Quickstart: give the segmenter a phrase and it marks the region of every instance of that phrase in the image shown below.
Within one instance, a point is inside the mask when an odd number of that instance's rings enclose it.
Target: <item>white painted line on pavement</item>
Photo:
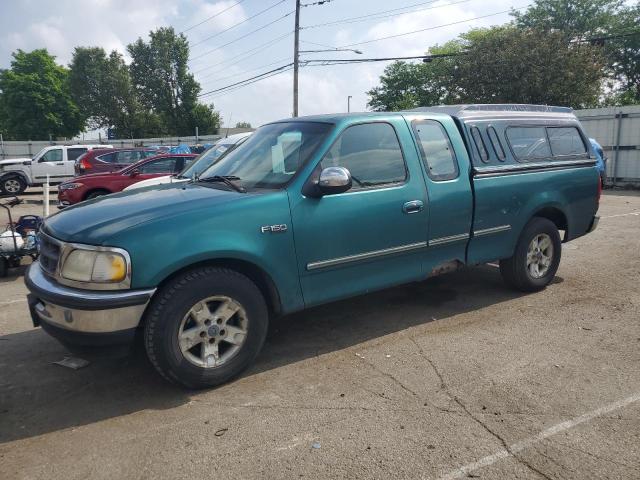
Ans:
[[[555,425],[535,435],[519,442],[512,444],[508,449],[503,449],[493,454],[458,468],[441,477],[440,480],[453,480],[465,477],[470,473],[481,468],[491,465],[502,459],[512,456],[549,437],[561,432],[569,429],[598,417],[629,405],[640,400],[640,392],[619,401],[615,402],[561,423]]]
[[[619,214],[606,216],[602,216],[599,218],[612,218],[616,217],[631,216],[629,215],[636,216],[640,216],[640,212],[630,212],[632,213]]]

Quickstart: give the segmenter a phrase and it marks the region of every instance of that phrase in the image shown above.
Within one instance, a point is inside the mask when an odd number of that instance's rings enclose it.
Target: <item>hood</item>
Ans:
[[[21,164],[26,161],[27,161],[31,162],[32,158],[28,158],[24,157],[26,158],[15,158],[3,160],[0,160],[0,167],[7,165]]]
[[[171,228],[171,218],[201,209],[211,211],[211,207],[233,201],[237,201],[252,195],[192,184],[166,184],[154,189],[142,189],[117,193],[76,204],[47,218],[44,225],[45,231],[60,240],[97,245],[108,245],[108,239],[124,230],[146,222],[162,220],[167,222],[167,228]]]

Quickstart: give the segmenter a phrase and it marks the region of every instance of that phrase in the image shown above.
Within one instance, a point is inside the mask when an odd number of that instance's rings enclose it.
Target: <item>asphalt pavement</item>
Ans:
[[[543,292],[525,295],[505,288],[495,265],[482,266],[310,310],[273,321],[265,348],[254,366],[239,379],[216,389],[192,392],[168,384],[158,376],[141,353],[122,359],[96,358],[86,367],[75,371],[52,363],[69,355],[63,347],[32,324],[27,309],[21,268],[0,281],[0,479],[100,479],[289,478],[434,479],[467,478],[500,479],[640,479],[640,196],[616,192],[602,196],[600,225],[595,232],[563,246],[561,265],[556,280]],[[31,203],[16,208],[16,212],[38,213],[43,207]]]

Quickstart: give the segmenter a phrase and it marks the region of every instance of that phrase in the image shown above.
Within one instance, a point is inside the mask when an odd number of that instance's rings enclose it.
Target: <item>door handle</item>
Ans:
[[[56,163],[56,165],[62,166],[66,165],[62,162],[60,163]]]
[[[407,214],[411,214],[420,212],[423,208],[424,207],[424,203],[422,201],[418,200],[415,200],[411,201],[405,202],[402,208],[403,212]]]

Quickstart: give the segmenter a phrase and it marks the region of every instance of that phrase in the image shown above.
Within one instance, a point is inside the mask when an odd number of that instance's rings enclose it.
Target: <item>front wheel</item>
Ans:
[[[27,187],[26,182],[22,178],[18,176],[13,176],[9,177],[6,177],[0,181],[0,192],[4,194],[11,195],[18,195],[25,191]]]
[[[144,334],[146,350],[153,365],[166,379],[190,388],[203,388],[219,385],[238,375],[251,364],[260,351],[266,337],[268,322],[268,312],[265,300],[257,286],[245,276],[237,272],[221,268],[203,267],[188,272],[172,280],[157,293],[148,310]]]
[[[521,291],[530,292],[542,290],[553,280],[559,266],[561,255],[561,242],[558,230],[554,223],[545,218],[533,217],[525,227],[521,234],[512,257],[500,261],[500,270],[504,280],[510,286]]]

